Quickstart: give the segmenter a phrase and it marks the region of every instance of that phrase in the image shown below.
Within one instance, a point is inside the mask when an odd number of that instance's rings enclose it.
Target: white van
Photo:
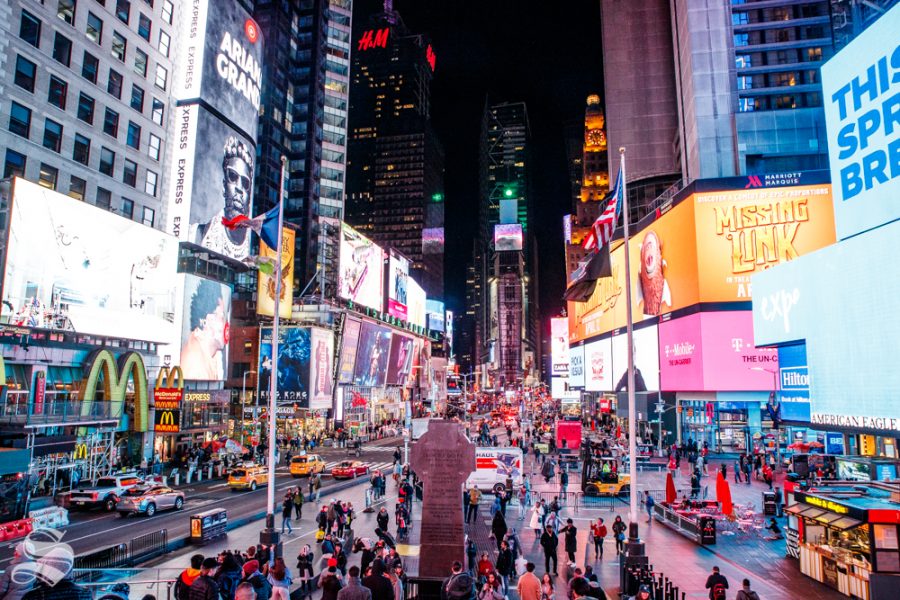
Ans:
[[[506,491],[508,480],[512,480],[513,490],[517,489],[522,485],[524,464],[523,453],[520,448],[506,447],[476,447],[476,469],[468,478],[466,482],[466,488],[476,487],[480,490],[494,493],[498,492],[502,493]]]

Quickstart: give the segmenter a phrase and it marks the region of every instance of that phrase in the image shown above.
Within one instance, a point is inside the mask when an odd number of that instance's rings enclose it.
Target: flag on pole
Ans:
[[[222,218],[222,223],[227,229],[231,230],[244,227],[253,230],[269,247],[274,249],[278,247],[278,234],[279,206],[277,205],[265,213],[257,216],[251,219],[245,215],[238,215],[232,219]]]
[[[592,294],[598,279],[612,276],[609,246],[608,244],[596,252],[592,252],[583,260],[572,274],[570,282],[564,295],[565,301],[586,302]]]
[[[605,245],[611,240],[621,211],[623,178],[620,170],[617,176],[616,184],[613,190],[607,196],[609,200],[605,209],[601,215],[596,219],[591,228],[583,243],[583,249],[597,251]]]

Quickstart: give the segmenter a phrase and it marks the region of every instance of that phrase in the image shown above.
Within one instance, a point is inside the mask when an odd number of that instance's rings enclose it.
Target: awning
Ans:
[[[848,517],[842,517],[837,520],[830,523],[827,525],[831,528],[842,530],[846,530],[854,528],[863,523],[858,520]]]
[[[824,524],[828,525],[844,517],[836,513],[831,512],[827,512],[815,518],[816,521]]]

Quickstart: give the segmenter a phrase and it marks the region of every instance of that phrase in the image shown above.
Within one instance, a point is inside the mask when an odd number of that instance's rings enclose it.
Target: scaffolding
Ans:
[[[103,429],[79,436],[73,451],[55,452],[34,456],[35,450],[41,450],[36,444],[38,433],[34,431],[28,433],[28,445],[32,450],[29,474],[29,485],[32,496],[51,495],[74,488],[82,481],[95,481],[100,477],[112,474],[115,470],[115,433],[113,429]]]

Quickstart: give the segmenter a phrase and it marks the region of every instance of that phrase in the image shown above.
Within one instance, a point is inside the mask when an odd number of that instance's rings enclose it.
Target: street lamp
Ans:
[[[246,402],[246,378],[248,374],[252,374],[256,375],[257,371],[251,370],[249,371],[245,371],[242,376],[241,410],[240,418],[241,420],[241,445],[243,448],[244,436],[244,405]],[[256,416],[254,413],[254,417]]]
[[[781,468],[780,445],[780,437],[779,426],[777,418],[777,413],[773,413],[773,426],[775,430],[775,446],[776,472],[780,472]],[[773,378],[773,386],[772,391],[774,400],[777,401],[778,383],[778,370],[759,367],[751,367],[751,370],[764,372],[772,374]]]

